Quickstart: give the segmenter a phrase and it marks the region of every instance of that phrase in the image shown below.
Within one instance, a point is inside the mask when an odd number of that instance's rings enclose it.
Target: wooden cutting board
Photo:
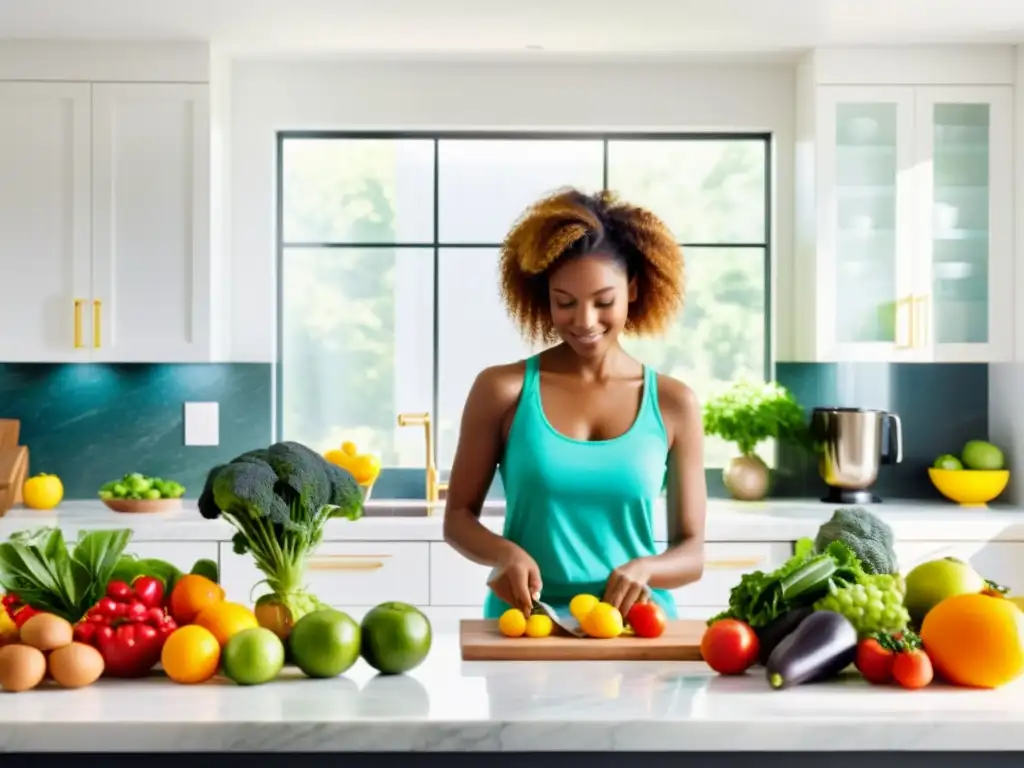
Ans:
[[[579,638],[560,634],[542,638],[507,638],[500,633],[495,620],[460,620],[460,643],[462,660],[469,661],[578,661],[584,660],[701,661],[700,644],[706,625],[702,620],[677,620],[669,622],[664,633],[659,638],[641,638],[626,635],[611,639]]]

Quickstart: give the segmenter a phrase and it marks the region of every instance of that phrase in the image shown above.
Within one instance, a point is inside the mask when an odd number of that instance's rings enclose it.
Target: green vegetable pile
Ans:
[[[303,582],[307,561],[322,540],[325,526],[332,518],[359,519],[363,511],[363,494],[358,484],[348,471],[327,461],[318,453],[299,443],[286,441],[242,454],[226,464],[216,466],[209,472],[198,502],[199,512],[207,519],[223,518],[236,528],[232,546],[237,554],[251,553],[272,593],[257,599],[255,613],[260,624],[286,638],[293,626],[302,616],[322,606],[319,600],[307,591]]]
[[[845,616],[861,635],[905,630],[911,620],[904,603],[905,584],[896,571],[896,557],[892,549],[892,532],[885,523],[863,508],[838,509],[831,519],[822,525],[815,540],[804,539],[797,543],[796,552],[789,560],[773,572],[754,571],[743,575],[731,592],[728,609],[708,620],[709,625],[722,618],[734,618],[746,623],[756,630],[767,628],[791,610],[811,607],[815,610],[832,610]]]
[[[186,491],[185,487],[178,482],[157,477],[148,477],[140,473],[129,473],[119,479],[110,481],[101,486],[98,496],[103,500],[119,499],[142,500],[174,499],[181,498]]]

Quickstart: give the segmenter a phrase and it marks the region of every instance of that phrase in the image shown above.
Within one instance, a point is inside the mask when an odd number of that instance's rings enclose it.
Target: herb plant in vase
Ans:
[[[714,435],[737,445],[739,455],[732,458],[724,469],[723,478],[726,488],[733,497],[739,500],[750,501],[762,499],[768,492],[770,484],[770,469],[755,452],[757,446],[766,439],[783,440],[804,443],[806,426],[803,410],[789,391],[778,383],[754,381],[744,379],[736,382],[722,392],[709,398],[704,404],[703,419],[705,435]]]

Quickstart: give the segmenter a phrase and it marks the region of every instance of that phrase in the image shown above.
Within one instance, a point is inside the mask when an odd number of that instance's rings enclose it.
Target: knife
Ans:
[[[534,597],[533,604],[533,611],[549,617],[554,624],[565,632],[576,637],[584,638],[586,635],[581,628],[578,620],[574,617],[569,617],[563,618],[549,605]]]

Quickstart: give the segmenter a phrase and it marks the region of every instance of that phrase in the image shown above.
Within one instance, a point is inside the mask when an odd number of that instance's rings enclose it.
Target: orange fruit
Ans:
[[[224,600],[225,592],[222,587],[215,582],[203,576],[195,574],[186,574],[179,579],[172,591],[169,603],[171,614],[179,626],[192,623],[200,612],[207,607]]]
[[[1024,673],[1024,614],[1012,601],[982,594],[969,593],[950,597],[940,602],[927,613],[921,627],[920,637],[935,670],[942,678],[955,685],[979,688],[996,688],[1012,681]]]
[[[216,672],[220,661],[221,647],[213,633],[206,628],[196,625],[188,625],[177,629],[167,637],[161,652],[161,664],[168,677],[177,683],[188,684],[201,683],[211,678]]]
[[[207,629],[215,636],[222,648],[235,635],[244,630],[260,626],[253,611],[245,606],[234,602],[220,601],[202,609],[196,617],[193,624]]]

